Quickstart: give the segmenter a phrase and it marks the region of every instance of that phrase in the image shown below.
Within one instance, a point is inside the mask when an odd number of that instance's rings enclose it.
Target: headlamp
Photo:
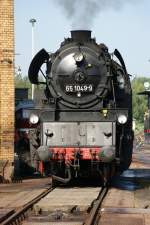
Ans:
[[[121,124],[125,124],[127,121],[127,116],[122,114],[123,115],[119,115],[118,118],[118,122]]]
[[[38,115],[34,114],[31,114],[29,120],[31,124],[37,124],[39,120],[39,119]]]

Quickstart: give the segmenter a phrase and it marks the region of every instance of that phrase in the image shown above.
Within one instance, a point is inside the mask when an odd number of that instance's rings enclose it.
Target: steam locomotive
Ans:
[[[49,53],[44,49],[37,53],[30,64],[28,76],[31,83],[37,86],[35,93],[35,107],[30,113],[30,123],[36,125],[36,129],[30,132],[30,141],[31,161],[33,166],[42,173],[51,173],[54,181],[66,183],[73,179],[82,177],[99,176],[105,184],[114,173],[123,171],[127,169],[131,163],[133,142],[132,119],[132,93],[129,74],[127,72],[123,58],[117,49],[111,55],[105,44],[97,44],[95,39],[91,37],[91,31],[87,30],[75,30],[71,32],[71,38],[66,38],[61,44],[60,48],[54,53]],[[44,75],[44,80],[39,77],[40,71]],[[44,68],[45,72],[41,69]]]

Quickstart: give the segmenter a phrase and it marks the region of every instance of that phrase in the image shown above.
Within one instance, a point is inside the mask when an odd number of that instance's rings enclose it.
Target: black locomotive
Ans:
[[[43,49],[34,57],[29,68],[29,78],[31,83],[37,85],[42,84],[42,90],[38,87],[35,94],[36,107],[32,111],[30,115],[30,123],[37,124],[37,128],[30,133],[31,159],[32,163],[37,169],[40,168],[41,173],[49,171],[53,175],[53,179],[59,181],[66,183],[76,177],[89,177],[94,174],[103,177],[104,182],[116,171],[120,172],[127,169],[131,163],[132,155],[133,136],[132,125],[132,93],[129,74],[128,74],[122,57],[117,48],[112,55],[108,52],[108,48],[103,44],[97,44],[94,38],[91,38],[91,31],[83,30],[71,31],[71,38],[67,38],[61,44],[60,48],[54,53],[50,54]],[[46,80],[39,81],[39,75],[40,70]],[[46,73],[42,73],[43,64],[45,64]]]

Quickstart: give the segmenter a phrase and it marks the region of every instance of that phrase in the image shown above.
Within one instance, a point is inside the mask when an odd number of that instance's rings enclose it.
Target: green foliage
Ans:
[[[143,91],[145,90],[144,87],[144,82],[148,81],[149,82],[150,82],[150,78],[141,77],[137,77],[132,80],[132,85],[133,101],[133,116],[136,120],[136,124],[140,124],[142,123],[143,125],[144,117],[144,112],[146,111],[147,107],[147,97],[142,95],[138,95],[138,93]]]
[[[16,72],[15,77],[15,87],[18,88],[28,88],[29,90],[29,99],[31,96],[31,84],[27,76],[22,76],[21,74],[17,74]]]

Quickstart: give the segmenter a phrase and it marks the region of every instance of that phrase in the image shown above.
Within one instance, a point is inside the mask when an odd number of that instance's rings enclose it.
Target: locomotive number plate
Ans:
[[[92,92],[93,90],[93,85],[92,84],[84,85],[86,84],[82,85],[67,85],[65,86],[65,90],[67,93],[76,92]]]

